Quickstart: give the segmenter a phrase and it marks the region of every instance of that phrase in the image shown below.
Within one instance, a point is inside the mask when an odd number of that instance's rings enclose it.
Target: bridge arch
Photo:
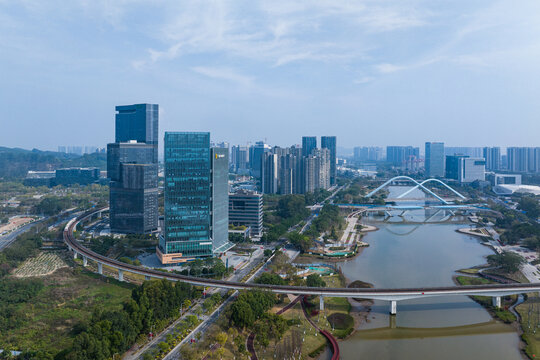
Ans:
[[[397,180],[402,179],[410,181],[416,184],[413,188],[408,190],[405,194],[401,194],[398,198],[400,198],[406,194],[410,193],[413,189],[421,188],[425,192],[433,196],[447,206],[450,203],[423,185],[426,183],[433,181],[443,184],[444,186],[463,199],[466,199],[463,195],[453,189],[449,186],[443,182],[437,179],[432,178],[425,180],[420,183],[414,179],[408,176],[403,175],[399,175],[390,179],[383,184],[378,187],[374,190],[367,194],[367,198],[372,196],[379,191],[388,186],[394,181]]]
[[[429,182],[436,182],[442,185],[449,190],[462,199],[466,199],[466,197],[460,193],[455,190],[451,187],[439,179],[431,178],[423,181],[419,184],[410,189],[397,197],[398,198],[402,198],[419,187],[420,185],[424,186],[423,185]]]

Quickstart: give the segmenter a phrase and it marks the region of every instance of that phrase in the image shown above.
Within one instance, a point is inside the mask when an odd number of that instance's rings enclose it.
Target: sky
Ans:
[[[283,146],[300,143],[303,135],[337,135],[339,147],[387,145],[421,145],[426,141],[443,141],[450,146],[540,146],[540,2],[536,0],[505,1],[451,0],[342,1],[328,0],[217,1],[57,0],[0,0],[0,146],[56,150],[58,145],[103,145],[114,140],[114,106],[123,104],[156,103],[160,105],[160,131],[211,131],[212,140],[240,144],[261,140]]]

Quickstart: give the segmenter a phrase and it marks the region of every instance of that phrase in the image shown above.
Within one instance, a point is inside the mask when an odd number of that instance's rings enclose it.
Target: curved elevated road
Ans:
[[[65,243],[72,252],[75,258],[79,255],[83,257],[83,263],[85,267],[89,258],[98,263],[98,272],[102,274],[102,266],[105,265],[117,269],[119,273],[118,279],[123,281],[123,273],[127,272],[144,275],[146,279],[154,278],[185,282],[194,285],[238,290],[249,289],[259,289],[281,294],[310,295],[325,297],[351,297],[391,301],[390,313],[395,314],[397,301],[424,297],[462,295],[470,296],[475,295],[494,297],[494,305],[500,307],[500,300],[501,296],[540,291],[540,283],[476,285],[471,286],[432,287],[387,289],[381,288],[320,288],[272,285],[236,282],[223,280],[207,279],[165,272],[124,263],[96,253],[80,244],[74,237],[73,231],[78,223],[108,208],[103,208],[88,212],[70,220],[65,227],[63,235]],[[320,307],[324,306],[323,300]]]

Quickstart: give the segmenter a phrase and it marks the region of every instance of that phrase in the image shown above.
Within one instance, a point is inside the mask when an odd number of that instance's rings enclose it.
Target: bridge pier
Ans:
[[[150,276],[146,275],[145,276],[145,281],[148,281],[152,278]]]
[[[390,316],[389,319],[389,328],[394,329],[396,329],[397,326],[396,322],[396,318],[398,317],[394,316]]]
[[[493,306],[499,309],[501,308],[501,297],[499,296],[494,296],[496,297],[492,297],[492,302]]]
[[[77,257],[78,255],[76,251],[73,251],[73,259],[77,259]]]
[[[392,299],[390,306],[390,314],[392,315],[396,315],[397,313],[397,301],[393,300]]]
[[[103,264],[99,262],[97,263],[98,269],[98,274],[103,275]]]
[[[320,311],[324,311],[324,297],[322,296],[320,296]]]
[[[83,256],[83,265],[85,268],[88,264],[88,258],[85,256]]]
[[[118,280],[120,281],[124,281],[123,274],[123,270],[119,269],[118,270]]]

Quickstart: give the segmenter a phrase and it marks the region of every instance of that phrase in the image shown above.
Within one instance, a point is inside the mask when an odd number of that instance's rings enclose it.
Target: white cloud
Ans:
[[[405,69],[407,67],[401,66],[385,63],[382,64],[376,65],[375,68],[378,72],[385,74],[388,73],[392,73],[401,70]]]
[[[252,85],[254,78],[240,74],[232,69],[228,68],[218,67],[206,67],[198,66],[191,69],[195,72],[210,78],[229,81],[243,86],[248,87]]]

